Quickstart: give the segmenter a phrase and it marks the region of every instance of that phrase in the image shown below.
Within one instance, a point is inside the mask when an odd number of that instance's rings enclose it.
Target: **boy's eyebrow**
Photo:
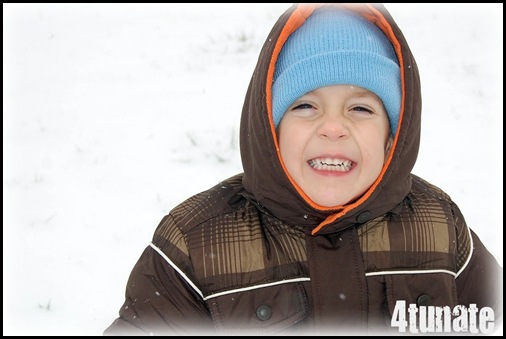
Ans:
[[[369,91],[361,91],[353,94],[360,97],[376,97],[378,96],[374,93]]]
[[[365,88],[357,86],[351,85],[348,86],[356,88],[355,89],[356,94],[363,95],[375,95],[375,93]]]
[[[352,95],[359,97],[366,97],[379,98],[377,94],[373,92],[363,88],[358,88],[358,90]]]

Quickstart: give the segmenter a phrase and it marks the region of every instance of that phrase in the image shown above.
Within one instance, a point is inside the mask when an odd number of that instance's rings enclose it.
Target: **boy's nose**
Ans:
[[[318,135],[324,138],[326,138],[332,141],[347,137],[349,135],[349,131],[346,120],[342,115],[326,115],[322,121],[322,122],[318,129]]]

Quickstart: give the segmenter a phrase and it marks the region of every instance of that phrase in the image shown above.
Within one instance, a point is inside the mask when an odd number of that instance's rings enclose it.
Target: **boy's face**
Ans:
[[[293,179],[311,200],[322,206],[331,207],[347,204],[362,195],[372,184],[381,172],[391,141],[388,117],[381,100],[373,93],[361,87],[346,85],[335,85],[319,88],[306,94],[294,102],[285,113],[278,127],[280,152],[286,168]]]

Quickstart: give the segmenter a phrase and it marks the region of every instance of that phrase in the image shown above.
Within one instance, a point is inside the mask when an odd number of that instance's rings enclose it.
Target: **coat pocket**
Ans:
[[[419,274],[408,274],[390,275],[385,277],[388,306],[391,318],[390,325],[392,330],[396,329],[400,333],[410,332],[411,333],[431,333],[452,332],[452,310],[456,306],[457,302],[456,284],[453,276],[446,273],[421,273]]]
[[[406,305],[414,304],[418,307],[423,306],[448,306],[452,309],[457,303],[457,296],[455,280],[452,275],[444,273],[424,273],[422,274],[407,274],[389,275],[385,276],[387,300],[390,313],[392,314],[395,307],[398,301],[404,301]]]
[[[215,327],[218,333],[225,334],[230,334],[239,333],[243,335],[246,333],[267,335],[279,332],[299,322],[308,315],[308,306],[307,297],[301,283],[296,282],[258,288],[247,290],[243,289],[230,292],[220,296],[210,298],[208,302]]]

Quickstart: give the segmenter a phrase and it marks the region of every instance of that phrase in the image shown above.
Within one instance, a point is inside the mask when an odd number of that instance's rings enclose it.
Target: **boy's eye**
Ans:
[[[310,104],[306,103],[303,103],[293,107],[292,110],[303,109],[310,109],[314,107]]]
[[[357,107],[353,107],[352,110],[355,111],[367,113],[371,114],[374,112],[370,109],[362,106],[355,106]]]

